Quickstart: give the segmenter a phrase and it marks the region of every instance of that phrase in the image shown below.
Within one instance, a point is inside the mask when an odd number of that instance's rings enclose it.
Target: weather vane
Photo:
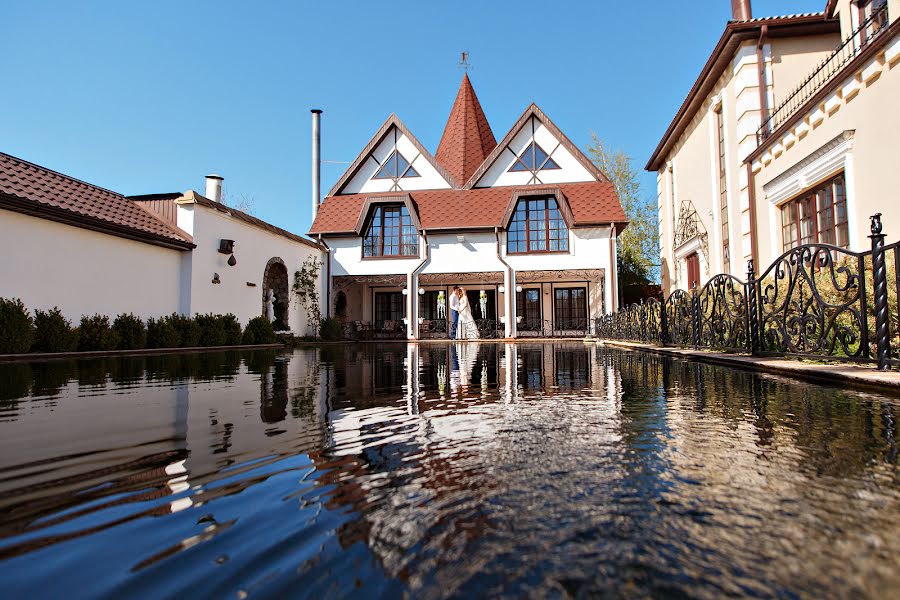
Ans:
[[[469,52],[464,50],[461,54],[461,60],[458,64],[458,67],[467,72],[473,67],[468,61],[469,57]]]

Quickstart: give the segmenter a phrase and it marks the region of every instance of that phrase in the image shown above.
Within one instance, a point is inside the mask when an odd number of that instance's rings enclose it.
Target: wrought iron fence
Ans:
[[[900,276],[900,241],[885,247],[880,213],[871,217],[871,251],[858,253],[827,244],[807,244],[790,249],[777,259],[758,277],[750,260],[746,282],[727,274],[715,275],[700,289],[673,291],[663,303],[653,300],[629,306],[595,321],[595,332],[600,338],[768,355],[875,363],[883,370],[893,366],[900,367]]]
[[[886,29],[888,22],[888,4],[884,3],[873,11],[857,29],[830,55],[791,93],[771,111],[770,115],[757,131],[757,140],[760,145],[785,122],[800,109],[826,84],[830,81],[869,44],[872,40]]]

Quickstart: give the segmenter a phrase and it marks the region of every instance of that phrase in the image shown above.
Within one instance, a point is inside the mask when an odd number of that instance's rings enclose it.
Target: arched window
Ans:
[[[507,239],[507,252],[510,254],[550,252],[568,252],[568,229],[563,219],[556,199],[552,197],[542,197],[540,198],[522,198],[518,203],[509,225]]]
[[[391,205],[389,206],[377,206],[374,210],[365,233],[363,247],[363,257],[418,256],[418,237],[417,232],[406,206],[402,205]]]

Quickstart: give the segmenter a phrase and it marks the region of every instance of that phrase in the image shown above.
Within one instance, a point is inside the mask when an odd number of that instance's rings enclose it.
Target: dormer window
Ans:
[[[405,158],[398,151],[394,150],[387,159],[380,167],[372,179],[398,179],[408,177],[419,177],[418,173]]]
[[[532,141],[522,154],[516,157],[516,160],[508,170],[510,172],[535,172],[548,169],[560,169],[558,165],[536,142]]]
[[[373,212],[364,236],[363,253],[363,258],[384,257],[413,257],[418,256],[419,247],[417,230],[405,205],[386,205],[376,207]]]
[[[569,248],[568,243],[568,229],[562,216],[556,199],[552,196],[538,198],[530,197],[519,200],[517,204],[508,228],[507,239],[507,254],[515,254],[557,252],[567,252]]]

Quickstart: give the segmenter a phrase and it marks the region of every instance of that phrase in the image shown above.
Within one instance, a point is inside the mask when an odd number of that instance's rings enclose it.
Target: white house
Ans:
[[[536,105],[529,106],[500,142],[496,141],[468,77],[464,77],[434,157],[394,114],[388,118],[320,204],[314,199],[316,215],[310,233],[328,250],[329,310],[362,336],[419,338],[447,336],[447,295],[454,284],[467,288],[482,335],[504,337],[582,335],[590,330],[592,319],[615,309],[618,295],[615,272],[617,236],[628,223],[612,184]]]
[[[314,333],[303,308],[289,299],[292,276],[311,256],[322,262],[322,248],[313,242],[221,204],[221,176],[207,177],[207,198],[195,192],[128,197],[75,179],[0,152],[0,250],[5,258],[0,265],[0,298],[20,298],[30,310],[57,307],[76,324],[82,315],[103,314],[113,317],[129,311],[145,319],[169,314],[234,313],[243,324],[257,315],[272,314],[272,295],[286,303],[286,322],[299,335]]]

